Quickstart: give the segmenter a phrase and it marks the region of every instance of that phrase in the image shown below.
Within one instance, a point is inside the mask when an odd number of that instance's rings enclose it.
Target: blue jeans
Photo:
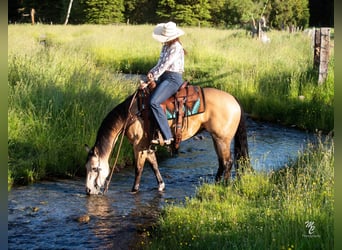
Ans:
[[[182,74],[174,72],[167,71],[157,80],[157,86],[151,95],[150,102],[151,109],[154,116],[165,140],[167,140],[173,137],[170,127],[169,127],[166,115],[160,105],[161,104],[178,91],[183,82]]]

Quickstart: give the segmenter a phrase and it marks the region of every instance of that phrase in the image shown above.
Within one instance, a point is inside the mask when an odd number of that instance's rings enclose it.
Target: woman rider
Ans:
[[[152,34],[153,38],[162,43],[162,47],[159,59],[156,65],[148,72],[147,77],[149,81],[155,81],[157,85],[152,94],[150,100],[150,107],[163,136],[164,144],[170,145],[174,139],[170,127],[169,127],[166,115],[161,106],[161,104],[178,91],[183,82],[182,75],[184,71],[184,50],[179,38],[180,36],[184,35],[184,31],[178,28],[175,22],[168,22],[166,23],[161,23],[156,26]],[[154,144],[161,144],[157,138],[150,141]]]

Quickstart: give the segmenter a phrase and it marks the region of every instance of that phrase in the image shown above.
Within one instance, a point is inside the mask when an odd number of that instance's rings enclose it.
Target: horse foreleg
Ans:
[[[146,151],[137,151],[139,152],[135,153],[136,164],[135,169],[135,177],[134,184],[132,190],[133,193],[135,193],[139,191],[140,182],[144,166],[147,156],[147,155]]]
[[[158,165],[158,164],[155,153],[154,151],[149,151],[148,154],[147,159],[149,163],[150,163],[155,175],[158,185],[158,191],[163,191],[165,188],[165,184],[159,170]]]

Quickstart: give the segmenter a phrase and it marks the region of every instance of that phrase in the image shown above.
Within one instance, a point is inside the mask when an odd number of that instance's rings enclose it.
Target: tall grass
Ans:
[[[47,36],[46,46],[39,43],[39,36],[32,32],[24,33],[31,27],[19,27],[24,34],[17,32],[9,36],[9,72],[8,76],[10,93],[9,97],[8,124],[9,167],[13,183],[29,183],[46,176],[73,176],[77,173],[83,173],[86,154],[84,143],[93,144],[95,139],[96,132],[104,116],[116,105],[136,89],[136,83],[116,76],[111,72],[103,68],[101,70],[94,64],[93,60],[87,53],[81,52],[79,46],[69,42],[70,37],[63,35],[62,30],[57,27],[52,28],[44,27],[46,34],[51,28],[53,32],[62,32],[51,37]],[[130,155],[131,148],[126,145],[121,162]],[[19,40],[17,35],[23,35]],[[59,37],[53,40],[54,36]]]
[[[93,144],[96,132],[105,115],[115,106],[136,89],[138,81],[124,78],[121,73],[145,74],[156,63],[161,46],[150,37],[153,27],[149,25],[131,26],[122,25],[104,26],[82,25],[78,26],[22,25],[8,25],[8,83],[9,89],[8,130],[9,162],[9,183],[28,183],[49,175],[73,176],[84,172],[85,153],[83,143]],[[332,49],[328,79],[324,85],[317,85],[317,77],[312,67],[313,52],[310,38],[303,33],[291,34],[273,31],[269,35],[272,43],[264,44],[247,36],[243,30],[224,30],[201,28],[184,28],[186,35],[181,38],[187,52],[184,78],[202,86],[213,86],[232,93],[239,98],[246,112],[257,118],[292,124],[304,129],[329,131],[333,129],[334,63],[334,50]],[[132,157],[130,146],[126,141],[120,162],[124,164],[125,160]],[[304,96],[304,100],[297,97]]]
[[[187,199],[183,205],[171,205],[166,208],[154,230],[145,230],[145,240],[140,242],[140,246],[150,249],[334,249],[334,147],[333,142],[329,139],[325,141],[319,140],[318,144],[310,144],[306,152],[298,156],[298,160],[288,167],[274,173],[247,173],[239,180],[235,180],[227,185],[204,184],[198,189],[195,198]]]
[[[247,38],[245,32],[240,30],[231,31],[219,30],[205,30],[201,37],[201,29],[191,29],[184,43],[190,45],[188,63],[188,77],[195,82],[216,87],[232,93],[239,98],[245,109],[252,116],[266,120],[277,121],[287,125],[294,124],[300,128],[313,130],[318,129],[328,131],[333,128],[334,67],[334,52],[332,47],[328,78],[324,85],[317,85],[317,74],[313,66],[313,53],[311,37],[302,33],[292,34],[275,31],[269,33],[270,43],[265,44],[257,40]]]

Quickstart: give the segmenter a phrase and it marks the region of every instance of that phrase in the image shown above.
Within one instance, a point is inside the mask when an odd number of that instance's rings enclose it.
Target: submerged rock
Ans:
[[[90,216],[88,215],[83,215],[76,218],[76,220],[77,222],[82,223],[88,223],[90,220]]]
[[[39,207],[32,207],[32,212],[38,212],[39,211]]]

